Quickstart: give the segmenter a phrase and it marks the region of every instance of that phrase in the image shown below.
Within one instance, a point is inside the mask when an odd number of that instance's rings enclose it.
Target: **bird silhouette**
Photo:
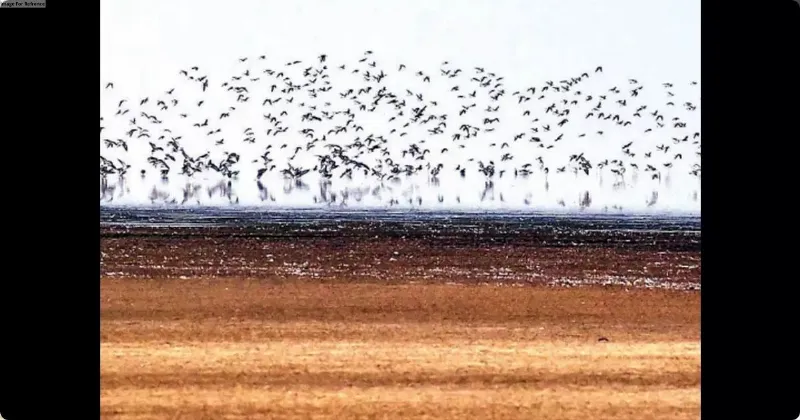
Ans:
[[[451,204],[455,197],[446,193],[447,182],[439,177],[448,172],[459,178],[502,180],[510,174],[520,178],[520,189],[542,182],[548,190],[552,176],[593,176],[605,173],[625,177],[624,168],[659,167],[660,171],[645,169],[654,176],[684,167],[690,174],[699,156],[699,131],[691,127],[700,100],[674,88],[665,112],[642,112],[655,105],[646,103],[648,88],[636,78],[608,79],[600,65],[591,73],[584,71],[536,84],[515,85],[487,67],[477,66],[465,71],[444,59],[437,69],[406,71],[406,63],[388,69],[379,55],[370,51],[348,63],[321,52],[312,60],[291,59],[271,66],[263,54],[253,61],[241,56],[233,75],[200,74],[197,67],[179,71],[179,84],[156,92],[136,92],[143,98],[130,106],[106,84],[106,92],[117,106],[101,124],[101,157],[120,158],[137,169],[151,167],[168,176],[173,166],[186,177],[220,178],[236,183],[240,172],[249,174],[268,189],[274,173],[291,179],[290,192],[300,189],[293,181],[315,175],[322,183],[359,178],[376,185],[367,195],[392,203],[425,203],[418,195],[401,199],[395,183],[427,176],[429,187],[444,188],[436,201]],[[512,198],[493,188],[475,188],[482,199],[508,201]],[[348,187],[335,193],[337,205],[365,196]],[[333,196],[331,183],[324,194],[314,195],[317,203],[329,204]],[[101,164],[101,173],[108,177],[122,168],[116,164]],[[669,153],[674,159],[645,164],[655,153]],[[518,204],[532,205],[536,199],[521,193]],[[575,148],[592,145],[592,152],[575,152]],[[188,192],[175,201],[192,202]],[[630,84],[630,95],[617,87]],[[130,111],[141,118],[123,118]],[[583,115],[577,123],[570,115]],[[145,154],[136,155],[143,145]],[[235,154],[247,159],[229,158]]]

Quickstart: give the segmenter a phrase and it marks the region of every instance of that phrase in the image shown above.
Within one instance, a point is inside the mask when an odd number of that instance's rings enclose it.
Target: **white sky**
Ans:
[[[613,85],[628,90],[627,78],[636,78],[644,87],[653,108],[664,109],[662,82],[674,82],[676,98],[700,105],[699,85],[689,90],[688,81],[700,81],[700,1],[676,0],[661,2],[626,0],[372,0],[233,0],[229,1],[187,0],[101,0],[101,112],[107,121],[113,116],[119,97],[156,97],[179,82],[178,70],[198,65],[215,86],[243,70],[236,58],[267,55],[267,66],[278,70],[286,61],[316,62],[316,56],[325,52],[331,68],[345,62],[351,67],[369,49],[390,76],[396,73],[398,62],[436,76],[443,61],[465,69],[465,75],[472,77],[472,66],[483,66],[503,77],[508,98],[512,91],[573,77],[602,65],[605,79],[592,86],[593,94],[601,94]],[[689,179],[693,184],[669,199],[670,191],[660,192],[667,209],[699,210],[699,200],[686,198],[699,191],[699,181]],[[573,142],[571,153],[594,147],[597,153],[634,137],[619,134],[612,145],[595,141],[592,145]],[[700,131],[699,110],[694,115],[688,130]],[[240,120],[230,123],[239,130],[257,123]],[[634,203],[651,190],[641,190],[624,202]],[[108,80],[115,83],[113,95],[102,88]],[[575,134],[600,128],[574,126]],[[563,189],[577,189],[576,183],[568,180]],[[524,126],[508,129],[511,133],[527,130]],[[141,195],[130,203],[150,201]],[[664,131],[663,138],[683,135]],[[397,94],[411,85],[397,86]],[[228,104],[217,103],[217,108],[224,109]],[[150,188],[140,187],[144,196]],[[401,83],[390,77],[386,82]],[[478,101],[484,108],[491,103]],[[501,113],[501,119],[513,119]],[[301,129],[292,125],[290,132]]]
[[[262,54],[283,59],[309,59],[325,51],[332,58],[360,57],[365,49],[434,67],[445,60],[471,65],[489,66],[508,78],[535,81],[561,77],[591,68],[601,63],[610,71],[619,71],[622,77],[634,76],[644,80],[686,80],[700,78],[700,2],[696,0],[673,0],[662,2],[630,0],[416,0],[393,1],[377,0],[232,0],[223,2],[206,0],[101,0],[101,77],[128,83],[158,83],[164,72],[197,64],[212,71],[225,69],[235,58]]]

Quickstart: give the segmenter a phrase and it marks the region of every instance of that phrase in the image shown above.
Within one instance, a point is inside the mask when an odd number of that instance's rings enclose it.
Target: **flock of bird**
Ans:
[[[196,66],[177,71],[178,83],[157,94],[133,98],[116,96],[114,82],[101,82],[101,103],[109,104],[106,115],[100,117],[100,156],[101,202],[111,202],[127,190],[125,180],[133,176],[159,178],[164,184],[177,175],[186,183],[180,195],[161,192],[156,181],[148,200],[176,204],[199,204],[204,179],[209,197],[220,193],[232,203],[239,202],[234,192],[237,182],[255,182],[262,202],[277,201],[271,191],[279,181],[286,191],[308,188],[308,180],[315,177],[320,191],[312,196],[315,203],[343,204],[371,194],[391,206],[403,202],[422,205],[422,196],[412,194],[396,195],[393,189],[410,179],[423,179],[429,186],[441,188],[436,201],[462,200],[458,195],[448,197],[444,180],[476,179],[476,194],[494,199],[494,183],[501,179],[514,179],[517,185],[540,182],[547,191],[555,174],[610,180],[615,189],[642,181],[659,185],[676,172],[700,179],[700,132],[688,126],[699,106],[699,83],[687,80],[680,88],[698,93],[696,101],[677,98],[678,83],[665,82],[658,86],[645,86],[633,77],[614,83],[603,82],[603,66],[558,80],[517,88],[507,87],[504,77],[482,67],[463,69],[444,61],[435,72],[413,70],[402,64],[386,68],[369,50],[351,63],[333,63],[324,53],[310,61],[272,62],[265,55],[239,58],[235,75],[218,81]],[[341,180],[362,182],[359,188],[334,191],[332,184]],[[525,194],[524,203],[529,206],[535,199]]]

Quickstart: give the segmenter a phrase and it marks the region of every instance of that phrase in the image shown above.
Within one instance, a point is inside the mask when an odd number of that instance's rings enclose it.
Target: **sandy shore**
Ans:
[[[339,282],[324,284],[302,278],[275,281],[228,278],[143,280],[105,277],[101,282],[101,410],[103,419],[241,419],[264,418],[296,419],[403,418],[457,419],[471,418],[536,419],[698,419],[700,396],[699,292],[589,287],[570,289],[536,286],[406,284],[400,285]]]

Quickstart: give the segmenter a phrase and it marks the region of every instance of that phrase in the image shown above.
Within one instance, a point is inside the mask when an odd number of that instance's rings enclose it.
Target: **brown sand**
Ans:
[[[283,278],[280,282],[224,278],[202,279],[136,280],[104,277],[101,282],[101,410],[103,419],[242,419],[265,418],[295,419],[404,418],[455,419],[487,418],[510,419],[698,419],[700,393],[699,292],[610,288],[560,288],[463,285],[318,284],[306,279]]]

